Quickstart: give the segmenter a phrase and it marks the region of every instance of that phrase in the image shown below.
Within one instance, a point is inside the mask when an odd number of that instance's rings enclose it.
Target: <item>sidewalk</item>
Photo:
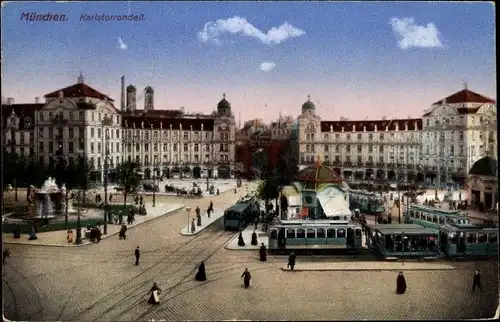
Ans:
[[[300,263],[300,256],[294,269],[296,271],[412,271],[416,270],[420,271],[425,270],[454,270],[453,266],[441,264],[429,263],[414,263],[410,262],[406,263],[368,262],[347,262],[313,263]],[[288,271],[286,263],[281,269],[285,271]]]
[[[3,234],[3,242],[6,244],[21,244],[43,246],[70,247],[75,247],[93,244],[90,240],[86,239],[84,235],[85,227],[82,227],[82,244],[78,245],[66,242],[67,230],[61,230],[49,232],[37,233],[38,239],[30,241],[27,234],[21,235],[21,238],[17,239],[13,239],[13,234]],[[157,203],[155,208],[150,205],[146,205],[147,215],[144,216],[140,215],[135,215],[135,222],[131,225],[127,225],[128,229],[162,216],[166,215],[184,208],[184,205],[174,204]],[[102,235],[102,240],[119,233],[120,225],[108,224],[107,227],[107,235]],[[76,230],[73,230],[74,236],[73,234],[74,241],[76,238]],[[103,230],[103,226],[101,226],[101,233]],[[126,216],[123,221],[126,222]]]
[[[246,246],[239,246],[238,243],[239,232],[234,236],[225,247],[226,249],[231,250],[259,250],[262,242],[268,248],[269,239],[267,233],[261,230],[262,224],[258,224],[258,228],[255,232],[257,233],[257,237],[258,245],[251,245],[251,238],[255,228],[253,224],[249,224],[242,232],[242,236]]]
[[[208,227],[223,216],[224,212],[222,211],[224,210],[214,211],[211,215],[209,219],[208,216],[206,212],[201,214],[201,226],[196,225],[196,228],[195,232],[191,234],[190,228],[192,219],[194,218],[195,219],[195,223],[197,224],[195,209],[191,209],[191,211],[189,217],[189,225],[181,230],[180,234],[186,236],[191,236],[199,234],[204,229]],[[188,222],[187,213],[186,211],[186,223]]]

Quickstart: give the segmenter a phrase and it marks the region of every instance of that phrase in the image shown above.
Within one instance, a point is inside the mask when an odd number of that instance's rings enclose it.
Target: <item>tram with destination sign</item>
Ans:
[[[358,250],[363,248],[363,234],[361,225],[347,220],[327,220],[309,221],[305,224],[303,220],[290,220],[288,221],[283,221],[270,227],[268,231],[269,243],[269,249],[274,251],[309,250],[339,249],[350,250]]]
[[[349,207],[352,211],[352,209],[359,209],[361,213],[371,214],[375,214],[384,213],[385,209],[383,200],[381,196],[375,193],[366,191],[358,190],[349,190]]]

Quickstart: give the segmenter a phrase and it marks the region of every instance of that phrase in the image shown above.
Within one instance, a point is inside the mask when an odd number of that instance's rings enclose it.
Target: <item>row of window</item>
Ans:
[[[38,121],[41,122],[45,121],[45,115],[49,117],[46,121],[52,121],[55,115],[59,116],[62,120],[79,121],[85,121],[85,111],[81,111],[75,112],[77,111],[62,111],[54,113],[53,111],[40,111],[38,114]],[[91,112],[90,114],[92,123],[96,121],[96,117],[97,115],[97,122],[101,122],[106,119],[110,122],[110,126],[114,121],[116,124],[120,124],[120,115],[116,115],[113,119],[113,116],[109,116],[106,114]]]
[[[313,155],[304,155],[304,153],[301,153],[301,162],[314,162],[315,160],[315,156]],[[344,156],[344,160],[343,162],[350,163],[352,162],[351,156],[347,155]],[[342,163],[342,160],[341,156],[335,156],[334,160],[331,160],[338,163]],[[331,158],[327,155],[326,155],[322,157],[322,161],[329,162]],[[356,159],[358,163],[359,163],[363,162],[363,158],[364,160],[363,156],[359,155],[358,155]],[[368,159],[365,161],[368,162],[373,163],[375,162],[373,157],[368,155]],[[385,160],[383,156],[379,156],[379,163],[383,164]],[[409,156],[409,163],[413,163],[414,158],[411,156]],[[404,163],[405,157],[404,159],[404,156],[399,158],[400,162],[400,163]],[[390,156],[392,157],[389,157],[391,163],[394,163],[394,156]]]
[[[332,229],[334,228],[323,229],[322,227],[317,229],[286,229],[286,233],[285,235],[287,239],[296,239],[307,238],[311,239],[320,238],[346,238],[346,229],[342,228]],[[362,232],[360,228],[358,229],[354,229],[354,238],[361,238]],[[271,232],[271,238],[276,240],[278,232],[274,228]]]
[[[64,132],[64,127],[57,127],[48,127],[46,131],[43,126],[38,129],[38,134],[40,138],[44,137],[45,131],[51,139],[54,135],[58,136],[62,136]],[[81,127],[77,128],[72,127],[68,127],[68,136],[70,139],[74,137],[77,131],[79,137],[84,137],[85,128]],[[198,141],[202,138],[199,132],[192,133],[188,131],[184,131],[183,139],[186,140],[193,139],[194,141]],[[106,134],[108,138],[113,139],[116,137],[116,139],[120,139],[120,129],[106,129]],[[97,132],[97,138],[101,139],[102,133],[101,128],[99,128],[95,131],[96,128],[90,128],[90,138],[95,138]],[[229,141],[229,132],[220,132],[220,140],[225,141]],[[143,134],[144,141],[150,139],[149,131],[145,130]],[[205,132],[204,140],[210,140],[212,137],[211,132]],[[178,140],[179,132],[175,131],[172,136],[174,140]],[[132,139],[132,130],[128,130],[127,137],[128,139]],[[158,139],[159,131],[154,131],[153,139]],[[164,130],[164,139],[169,139],[168,132]],[[140,138],[140,130],[136,130],[136,138]],[[127,130],[121,130],[124,132]]]
[[[487,233],[489,234],[481,233],[465,233],[465,241],[467,244],[486,243],[496,243],[498,239],[498,234],[496,233]],[[449,238],[450,243],[457,244],[458,240],[458,236],[455,234],[451,234],[450,233]]]
[[[439,119],[437,118],[433,120],[433,125],[438,126],[442,125],[446,125],[447,126],[456,124],[461,125],[465,125],[465,120],[464,116],[461,116],[456,118],[453,116],[449,119],[450,118]],[[481,125],[486,124],[489,120],[489,119],[482,116],[476,116],[472,115],[468,117],[470,117],[471,123],[473,125]],[[425,123],[427,127],[431,126],[431,119],[427,119]],[[493,121],[496,123],[496,120]],[[475,122],[478,121],[478,123]]]
[[[380,145],[378,150],[383,153],[385,151],[383,150],[393,153],[399,150],[399,153],[402,154],[408,153],[412,154],[416,151],[410,151],[412,150],[417,150],[417,148],[413,148],[403,147],[398,148],[395,146],[388,146]],[[351,152],[351,145],[334,145],[336,146],[323,145],[324,152],[329,152],[329,150],[334,150],[330,148],[335,147],[335,152],[340,153],[345,146],[345,152]],[[306,152],[316,152],[317,145],[311,144],[306,144]],[[368,153],[373,153],[375,149],[373,145],[368,145],[370,146],[366,146]],[[363,152],[363,145],[357,145],[356,148],[357,152]]]
[[[306,136],[306,140],[309,141],[315,141],[315,133],[307,133]],[[330,134],[327,133],[323,134],[323,141],[329,141],[330,138],[333,138]],[[357,134],[357,141],[362,141],[363,139],[363,135],[364,134],[361,133]],[[374,138],[374,134],[370,133],[369,135],[368,133],[368,140],[373,142]],[[344,135],[346,140],[350,140],[352,139],[351,134],[348,133]],[[337,133],[336,135],[335,133],[335,140],[340,141],[341,139],[341,134]],[[383,141],[385,137],[384,133],[380,133],[379,136],[379,141]],[[411,132],[408,138],[410,139],[408,140],[412,140],[415,138],[415,134]],[[389,138],[393,139],[397,137],[396,136],[395,133],[391,133]],[[313,129],[308,129],[308,131],[314,131],[314,127]],[[401,137],[401,134],[398,134],[398,137]]]
[[[468,224],[470,223],[469,219],[465,218],[458,218],[451,216],[447,216],[431,214],[426,213],[413,210],[410,210],[409,213],[410,218],[413,218],[422,220],[430,222],[437,223],[441,225],[448,224]]]
[[[115,145],[109,142],[106,142],[107,150],[111,153],[120,153],[120,143],[116,141]],[[220,152],[229,152],[229,144],[220,144]],[[75,151],[73,142],[69,140],[68,145],[68,153],[74,153]],[[39,142],[39,153],[45,153],[45,142]],[[48,153],[55,152],[53,142],[48,142]],[[90,153],[95,153],[96,151],[94,142],[90,142]],[[193,152],[200,152],[200,148],[199,144],[193,144]],[[127,146],[127,152],[132,154],[132,144],[128,143]],[[189,152],[189,145],[184,143],[183,148],[183,152]],[[178,152],[178,145],[173,143],[172,148],[174,152]],[[101,144],[99,141],[97,144],[97,153],[101,153]],[[158,153],[158,144],[155,143],[153,146],[153,151]],[[135,144],[136,152],[140,152],[141,148],[140,144]],[[149,144],[144,144],[144,151],[149,153]],[[206,143],[204,151],[209,152],[210,150],[210,145]],[[164,143],[163,148],[164,151],[168,150],[168,145]],[[83,143],[81,140],[79,148],[83,150]]]

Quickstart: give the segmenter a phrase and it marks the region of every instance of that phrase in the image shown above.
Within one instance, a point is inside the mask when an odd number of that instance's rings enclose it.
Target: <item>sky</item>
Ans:
[[[69,2],[52,3],[2,2],[2,96],[14,98],[16,103],[34,102],[34,98],[76,83],[79,72],[83,72],[86,84],[114,98],[116,107],[120,108],[120,76],[125,75],[126,85],[133,84],[138,88],[139,109],[143,107],[143,90],[148,84],[154,88],[155,109],[177,109],[183,106],[187,112],[212,113],[225,92],[236,118],[243,121],[255,118],[274,120],[281,114],[297,117],[309,94],[322,120],[337,120],[341,117],[362,120],[366,119],[419,117],[435,102],[464,88],[464,83],[471,90],[496,100],[495,33],[494,8],[491,3],[443,2],[197,2]],[[143,18],[138,21],[100,21],[84,19],[94,16],[136,15]],[[29,13],[66,15],[65,21],[25,21]]]

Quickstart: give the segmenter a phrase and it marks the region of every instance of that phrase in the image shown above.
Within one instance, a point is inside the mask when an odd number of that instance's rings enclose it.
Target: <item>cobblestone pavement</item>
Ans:
[[[448,319],[488,317],[493,315],[498,304],[498,268],[496,262],[452,262],[456,269],[449,271],[405,271],[408,287],[407,295],[399,296],[394,295],[396,272],[285,272],[281,270],[287,256],[269,256],[267,262],[259,262],[257,251],[237,252],[224,249],[224,244],[235,234],[222,231],[222,220],[197,235],[190,237],[179,235],[179,231],[185,224],[187,214],[183,211],[129,229],[127,240],[108,238],[95,245],[82,248],[31,247],[26,245],[9,245],[12,254],[4,268],[2,289],[6,316],[9,320],[139,321],[146,320],[217,320],[240,319],[260,320],[407,319]],[[160,306],[150,307],[147,303],[147,292],[154,281],[163,289]],[[470,294],[472,273],[477,266],[482,271],[485,293]],[[196,266],[205,259],[208,281],[199,283],[194,281]],[[241,273],[247,266],[253,275],[251,289],[242,289]],[[134,267],[134,250],[137,245],[141,248],[141,264]],[[323,261],[325,256],[307,257],[299,256],[298,262]],[[333,261],[346,261],[347,255],[327,259]],[[200,200],[189,200],[194,207]]]

